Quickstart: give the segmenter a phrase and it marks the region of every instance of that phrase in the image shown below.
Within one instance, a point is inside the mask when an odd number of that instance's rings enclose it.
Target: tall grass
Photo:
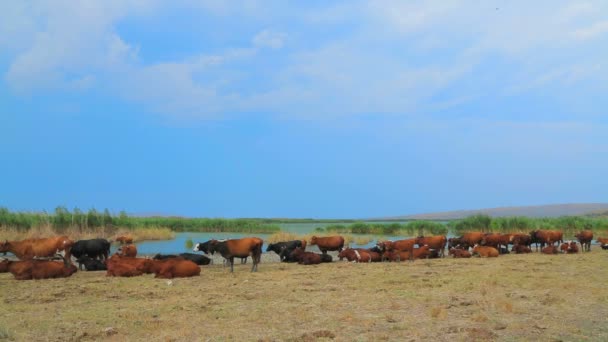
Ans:
[[[262,220],[250,219],[193,218],[171,217],[139,217],[129,216],[123,211],[116,215],[112,215],[107,208],[102,213],[93,208],[86,213],[77,208],[70,211],[64,207],[57,207],[53,213],[41,212],[13,212],[5,208],[0,208],[0,228],[9,228],[19,230],[30,230],[40,227],[49,226],[55,231],[61,233],[65,231],[80,231],[97,230],[101,228],[117,228],[135,230],[143,228],[166,228],[175,232],[224,232],[247,233],[272,233],[280,231],[280,227],[276,224],[267,223]]]
[[[430,235],[443,235],[447,234],[447,227],[442,223],[430,221],[413,221],[406,223],[376,223],[359,222],[347,225],[330,225],[322,229],[317,228],[317,231],[323,232],[334,233],[361,234],[376,235],[398,235],[407,236]]]
[[[507,217],[500,217],[494,218],[484,215],[474,215],[461,220],[453,221],[448,224],[449,229],[456,234],[460,234],[470,231],[512,233],[515,232],[527,232],[540,229],[559,230],[563,231],[566,236],[570,237],[582,230],[589,229],[601,233],[608,231],[608,219],[595,217],[579,216],[566,216],[554,218]]]

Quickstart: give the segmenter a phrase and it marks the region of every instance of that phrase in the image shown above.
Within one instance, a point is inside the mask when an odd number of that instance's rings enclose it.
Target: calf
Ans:
[[[467,250],[455,248],[450,248],[448,254],[453,256],[455,258],[469,258],[471,257],[471,253]]]
[[[102,261],[97,259],[93,259],[85,255],[77,259],[78,266],[81,271],[84,264],[84,268],[88,271],[96,271],[107,270],[107,266],[106,266],[105,262]]]
[[[541,253],[546,254],[558,254],[559,252],[558,247],[555,246],[551,244],[547,246],[542,248],[541,251]]]
[[[362,249],[358,249],[346,248],[341,251],[338,255],[340,262],[345,257],[348,261],[355,262],[372,262],[372,257],[369,251]]]
[[[566,241],[560,245],[560,250],[562,253],[573,254],[578,253],[579,250],[576,242],[574,241]]]
[[[525,245],[516,244],[512,246],[512,251],[516,253],[516,254],[520,254],[531,253],[531,248]]]
[[[481,257],[497,257],[499,256],[499,252],[496,248],[487,246],[483,246],[475,245],[473,249],[472,255],[477,255]]]

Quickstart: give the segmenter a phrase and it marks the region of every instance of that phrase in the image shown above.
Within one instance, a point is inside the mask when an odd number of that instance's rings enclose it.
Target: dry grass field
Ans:
[[[608,334],[608,253],[595,246],[593,252],[576,255],[508,255],[493,259],[464,259],[420,260],[410,263],[355,264],[343,262],[313,266],[273,263],[261,263],[258,273],[249,273],[250,264],[236,266],[233,275],[219,263],[203,269],[200,278],[161,280],[149,275],[133,278],[107,278],[104,272],[80,272],[67,279],[28,281],[15,281],[10,273],[0,274],[0,339],[24,341],[136,341],[403,341],[433,340],[438,341],[607,341]]]

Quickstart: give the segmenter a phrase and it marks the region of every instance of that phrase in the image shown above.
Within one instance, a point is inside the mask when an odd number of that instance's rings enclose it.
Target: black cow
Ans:
[[[108,258],[110,251],[110,242],[105,239],[97,238],[99,239],[81,240],[75,242],[71,248],[71,255],[78,259],[82,257],[82,256],[86,256],[92,259],[99,259],[104,260]]]
[[[107,266],[106,266],[105,262],[97,259],[93,259],[87,256],[88,255],[84,255],[77,259],[77,261],[79,265],[79,269],[82,270],[82,265],[84,265],[85,269],[88,271],[96,271],[107,270]]]
[[[210,252],[210,242],[213,240],[209,240],[203,243],[198,243],[194,245],[193,251],[195,252],[200,251],[206,254],[215,254],[212,252]],[[241,259],[241,264],[246,264],[247,262],[247,257],[243,258],[239,258]],[[216,240],[214,241],[223,242],[227,240],[225,240]],[[226,266],[226,260],[224,260],[224,266]]]
[[[157,254],[152,258],[155,260],[164,260],[172,258],[180,257],[186,260],[190,260],[198,265],[208,265],[211,263],[211,259],[203,255],[196,254],[192,253],[182,253],[178,255],[167,255]]]
[[[298,261],[291,257],[291,254],[295,248],[302,247],[302,240],[294,240],[290,241],[269,244],[265,252],[273,251],[280,256],[280,262],[296,262]]]
[[[332,261],[332,256],[328,254],[320,254],[321,258],[321,262],[324,263],[331,263]]]

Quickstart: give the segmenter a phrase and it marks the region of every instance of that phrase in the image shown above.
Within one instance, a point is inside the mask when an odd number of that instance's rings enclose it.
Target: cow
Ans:
[[[511,250],[517,254],[520,254],[531,253],[531,251],[530,247],[527,246],[522,244],[514,244]]]
[[[530,233],[532,241],[532,243],[536,243],[538,249],[538,243],[542,249],[546,243],[547,244],[552,245],[556,243],[563,243],[563,234],[561,231],[545,230],[537,230]]]
[[[419,236],[415,239],[415,243],[421,246],[428,245],[430,249],[438,250],[441,257],[444,257],[444,251],[447,241],[446,236],[440,236],[430,236],[429,237]]]
[[[452,247],[451,249],[450,247],[448,254],[453,256],[453,258],[469,258],[471,257],[471,253],[467,250],[456,248]]]
[[[206,254],[214,254],[209,252],[209,246],[212,240],[214,240],[214,239],[201,243],[198,243],[194,245],[193,251],[195,252],[200,251]],[[248,257],[243,257],[245,258],[240,258],[241,260],[241,264],[246,264],[247,262]],[[222,240],[215,240],[216,241],[223,242],[228,240],[224,239]],[[226,266],[226,260],[224,260],[224,266]]]
[[[105,262],[100,260],[91,258],[86,255],[84,255],[77,259],[77,262],[79,266],[79,270],[83,270],[82,269],[83,264],[87,272],[88,271],[96,271],[107,270],[107,267]]]
[[[411,250],[407,251],[401,251],[393,249],[394,250],[385,250],[382,255],[382,260],[386,260],[394,262],[398,262],[404,260],[408,260],[412,261],[413,259],[413,247]]]
[[[376,246],[381,252],[382,260],[387,260],[388,256],[387,252],[399,251],[406,252],[411,252],[416,244],[416,239],[403,239],[405,240],[387,241],[379,241]]]
[[[282,242],[272,243],[267,246],[266,252],[273,251],[279,256],[281,262],[295,262],[296,260],[290,258],[291,252],[296,248],[301,248],[305,251],[305,246],[302,241],[306,240],[294,240]]]
[[[451,238],[448,238],[447,242],[447,246],[448,250],[451,250],[453,248],[455,248],[461,245],[465,245],[465,244],[462,237],[455,237]]]
[[[585,251],[590,251],[591,247],[591,243],[593,239],[593,232],[590,230],[584,230],[575,235],[575,236],[581,245],[583,253]]]
[[[8,272],[8,269],[10,265],[11,265],[13,261],[7,259],[3,259],[0,263],[0,273],[4,273]]]
[[[121,276],[119,277],[140,275],[143,273],[152,273],[152,269],[153,263],[151,259],[141,258],[137,258],[122,256],[119,254],[114,254],[106,261],[106,265],[108,268],[107,276]],[[132,268],[142,273],[134,274],[138,272],[132,272],[128,271]],[[114,273],[121,273],[124,271],[129,275],[119,274]]]
[[[201,271],[200,267],[192,261],[178,257],[176,258],[170,258],[163,260],[154,260],[152,268],[155,274],[155,278],[160,278],[171,279],[177,277],[186,277],[199,276]]]
[[[601,238],[597,238],[596,240],[603,248],[603,246],[607,246],[608,244],[608,238],[599,237]]]
[[[375,258],[377,260],[381,258],[378,254],[365,249],[360,249],[346,248],[341,251],[338,255],[339,260],[343,260],[345,257],[348,261],[355,262],[372,262],[374,258],[372,255],[372,253],[377,255]]]
[[[472,252],[472,255],[477,255],[480,257],[497,257],[499,256],[499,252],[496,248],[488,246],[485,246],[475,245]]]
[[[516,233],[511,235],[510,243],[514,245],[521,245],[530,247],[532,243],[532,239],[530,235],[528,234],[518,233]]]
[[[107,271],[106,276],[123,277],[128,277],[139,276],[143,274],[144,272],[136,266],[132,264],[128,263],[124,263],[112,261],[112,258],[109,258],[107,264]]]
[[[126,244],[128,245],[122,245],[118,250],[118,254],[122,256],[127,257],[135,258],[137,255],[137,248],[135,245],[131,244]]]
[[[566,241],[560,245],[560,251],[563,253],[571,254],[575,254],[578,253],[579,250],[576,242],[574,241]]]
[[[293,250],[290,257],[297,260],[298,264],[308,265],[312,265],[319,264],[323,262],[322,256],[324,256],[323,254],[319,254],[311,252],[305,252],[302,248],[298,247]]]
[[[211,240],[208,250],[212,254],[217,251],[227,260],[229,261],[231,269],[231,273],[233,272],[234,258],[236,257],[243,258],[251,255],[253,263],[251,272],[256,272],[260,261],[262,252],[263,240],[255,237],[247,237],[249,238],[232,239],[221,242],[216,240]]]
[[[115,241],[120,243],[121,245],[128,244],[132,244],[134,240],[132,236],[128,235],[121,235],[117,237],[116,236]]]
[[[477,244],[480,244],[482,240],[484,237],[485,233],[479,232],[469,232],[462,234],[464,235],[460,238],[461,240],[461,246],[465,248],[468,248],[473,247]]]
[[[504,246],[507,249],[512,237],[512,234],[490,233],[486,233],[479,245],[486,246],[490,246],[496,248],[499,252],[503,249],[500,247]],[[506,254],[505,252],[500,254]],[[508,254],[508,249],[507,252]]]
[[[327,254],[327,251],[338,251],[338,252],[342,250],[344,246],[344,238],[341,236],[334,236],[322,237],[312,236],[311,238],[310,245],[317,245],[322,254]]]
[[[153,260],[165,260],[173,258],[177,258],[180,257],[186,260],[189,260],[193,262],[198,265],[208,265],[211,263],[211,259],[203,255],[196,254],[192,253],[181,253],[178,255],[168,255],[156,254],[153,258]]]
[[[36,257],[50,257],[59,252],[65,252],[64,259],[71,264],[71,248],[74,242],[66,236],[57,236],[57,237],[34,239],[28,239],[20,241],[7,241],[0,243],[0,252],[9,252],[13,254],[20,260],[30,260]]]
[[[553,245],[554,244],[550,244],[545,247],[541,248],[541,253],[546,254],[558,254],[559,252],[558,247]]]
[[[105,239],[91,239],[89,240],[80,240],[75,242],[71,248],[71,255],[77,259],[79,259],[83,256],[93,259],[98,259],[104,260],[108,258],[110,251],[110,247],[111,245],[109,241]],[[79,269],[81,265],[79,262]]]
[[[70,277],[74,273],[77,271],[77,267],[65,260],[61,261],[41,260],[31,259],[20,261],[12,262],[9,267],[9,272],[18,280],[41,279]]]

